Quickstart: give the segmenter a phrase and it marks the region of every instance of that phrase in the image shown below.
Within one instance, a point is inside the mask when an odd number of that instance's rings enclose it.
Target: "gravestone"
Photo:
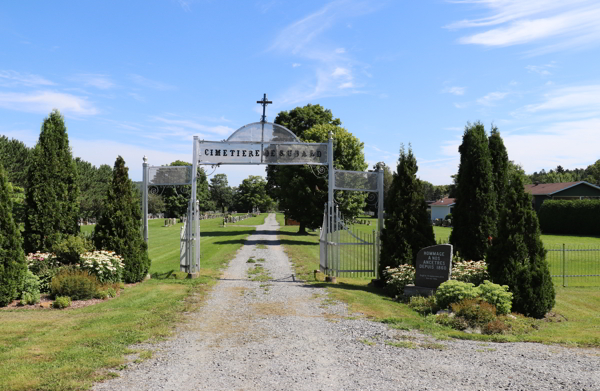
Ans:
[[[436,288],[445,281],[449,280],[452,266],[452,245],[448,244],[444,244],[427,247],[422,249],[417,253],[415,272],[415,285],[430,288]]]
[[[413,296],[415,295],[428,296],[432,295],[437,288],[444,282],[450,279],[452,264],[452,245],[448,244],[442,244],[428,247],[421,249],[417,255],[415,270],[415,285],[408,285],[404,287],[404,296]]]

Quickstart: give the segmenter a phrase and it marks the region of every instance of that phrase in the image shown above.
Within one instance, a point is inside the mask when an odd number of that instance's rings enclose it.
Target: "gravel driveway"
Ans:
[[[96,390],[407,390],[600,390],[600,350],[576,349],[527,343],[509,343],[499,344],[457,340],[439,341],[419,333],[389,329],[384,325],[349,315],[344,305],[328,300],[326,290],[292,282],[292,269],[277,236],[278,224],[271,213],[264,223],[239,251],[203,307],[189,316],[188,322],[179,328],[175,338],[148,347],[155,350],[152,358],[139,364],[130,364],[117,378],[95,385]],[[270,277],[268,281],[253,281],[247,273],[262,264]],[[266,272],[251,275],[266,277]]]

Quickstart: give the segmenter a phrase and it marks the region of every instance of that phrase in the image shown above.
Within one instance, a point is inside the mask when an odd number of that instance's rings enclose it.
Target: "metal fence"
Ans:
[[[555,284],[565,286],[600,286],[600,248],[595,248],[591,246],[562,244],[562,246],[546,247],[548,251],[546,259],[549,265],[551,275]]]

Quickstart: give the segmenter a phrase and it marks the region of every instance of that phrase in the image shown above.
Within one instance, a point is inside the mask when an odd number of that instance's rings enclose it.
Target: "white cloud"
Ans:
[[[135,74],[131,74],[130,77],[133,82],[141,86],[161,91],[172,90],[176,89],[176,87],[165,83],[148,79],[140,75]]]
[[[216,126],[207,126],[196,122],[192,120],[180,119],[172,119],[161,117],[152,117],[153,120],[161,122],[170,125],[177,126],[181,128],[188,129],[211,133],[221,136],[228,136],[232,134],[235,130],[235,129],[225,126],[220,125]]]
[[[559,0],[467,0],[456,2],[462,4],[475,4],[490,10],[492,15],[478,19],[468,19],[453,23],[445,27],[450,29],[473,28],[485,28],[489,30],[461,37],[458,42],[465,44],[474,44],[486,46],[506,46],[542,42],[551,37],[554,43],[545,47],[549,50],[567,49],[576,46],[600,43],[600,4],[594,0],[573,0],[569,1]]]
[[[339,85],[340,90],[341,89],[352,88],[354,88],[354,84],[351,82],[346,82]]]
[[[299,63],[293,63],[292,66],[294,68],[299,67],[302,65]]]
[[[345,48],[338,48],[333,51],[337,54],[344,54],[346,52]]]
[[[0,86],[13,86],[17,85],[32,86],[45,86],[54,85],[56,84],[40,76],[27,73],[22,73],[10,70],[0,70]]]
[[[465,91],[466,91],[466,87],[453,86],[451,87],[447,87],[442,90],[442,93],[449,93],[454,95],[458,95],[460,96],[464,95]]]
[[[332,76],[336,78],[341,77],[351,77],[351,73],[349,69],[344,68],[340,67],[336,67],[332,74]]]
[[[455,102],[454,105],[456,108],[461,109],[469,107],[467,103],[459,103]]]
[[[4,93],[0,93],[0,106],[6,109],[44,114],[48,114],[52,109],[57,108],[64,114],[93,115],[98,114],[98,110],[89,102],[83,98],[70,94],[51,91],[36,91],[29,93],[18,93],[12,92]]]
[[[139,94],[133,92],[129,92],[128,95],[129,95],[136,100],[141,102],[145,102],[145,98]]]
[[[478,103],[485,106],[493,106],[496,102],[505,98],[508,93],[506,92],[492,92],[481,98],[477,99],[477,103]]]
[[[77,74],[70,78],[70,80],[77,82],[83,83],[84,86],[91,86],[100,89],[105,90],[113,88],[117,85],[106,75],[100,74]]]
[[[543,102],[534,104],[527,105],[513,114],[519,116],[524,114],[543,113],[548,112],[555,117],[560,116],[564,119],[580,119],[584,117],[596,116],[600,115],[600,85],[586,85],[584,86],[576,86],[559,88],[548,93],[543,96]]]

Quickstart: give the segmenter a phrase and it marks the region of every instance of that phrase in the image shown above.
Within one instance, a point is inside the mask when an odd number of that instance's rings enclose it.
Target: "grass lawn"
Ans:
[[[233,225],[223,228],[221,219],[201,220],[201,277],[193,280],[184,279],[185,273],[179,273],[179,236],[181,224],[163,228],[164,220],[158,219],[149,221],[149,254],[152,261],[151,271],[153,279],[124,289],[119,297],[86,308],[59,310],[0,310],[0,390],[71,390],[88,388],[95,381],[114,376],[107,368],[118,368],[124,364],[124,355],[130,353],[128,346],[142,341],[161,339],[170,334],[175,323],[182,320],[181,313],[196,307],[215,283],[223,268],[241,246],[245,238],[255,230],[251,227],[237,227]],[[93,226],[83,226],[81,230],[93,230]],[[144,352],[141,357],[148,357],[152,353]]]
[[[298,226],[289,226],[280,228],[281,237],[288,255],[295,267],[297,275],[311,283],[326,287],[334,298],[348,303],[353,311],[362,313],[376,320],[389,323],[392,327],[421,330],[440,338],[456,338],[489,341],[532,341],[546,343],[558,343],[576,346],[600,346],[600,286],[564,288],[556,285],[556,305],[553,311],[556,315],[551,321],[539,320],[523,323],[523,332],[517,335],[491,336],[464,333],[436,324],[412,310],[405,304],[396,302],[383,294],[380,289],[367,286],[371,278],[338,278],[339,284],[328,284],[314,280],[313,271],[319,268],[319,256],[318,233],[310,232],[306,235],[297,235]],[[277,219],[283,226],[283,216],[278,214]],[[434,227],[445,230],[449,233],[450,228]],[[438,231],[435,236],[439,237]]]

